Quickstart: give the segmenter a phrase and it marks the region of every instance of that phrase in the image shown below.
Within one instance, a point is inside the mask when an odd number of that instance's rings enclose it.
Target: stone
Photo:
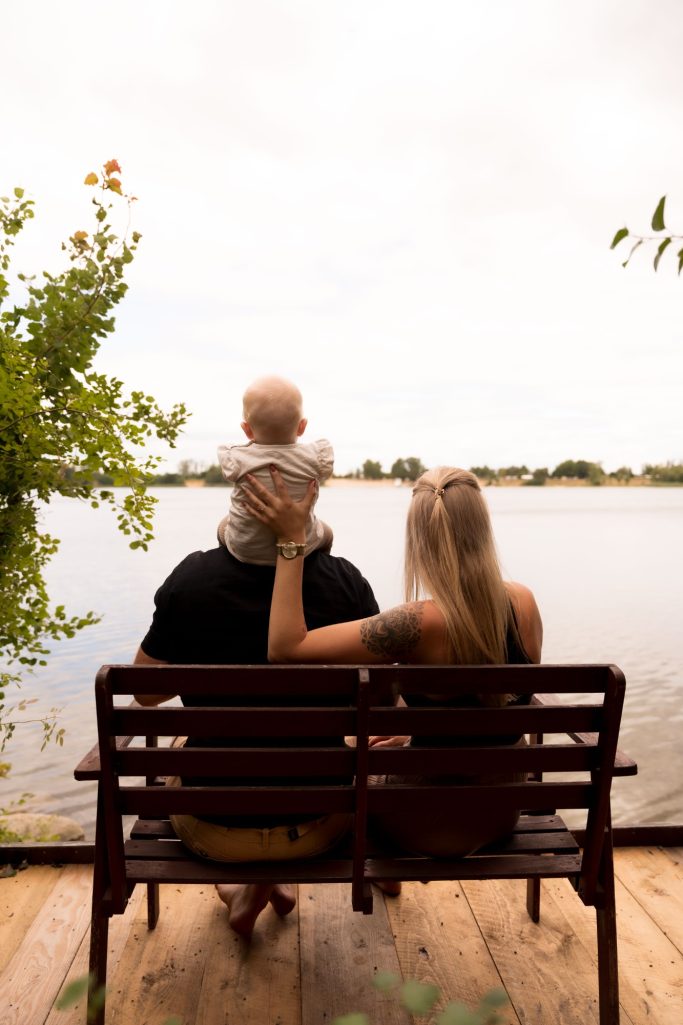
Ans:
[[[13,812],[0,816],[0,826],[9,831],[18,835],[22,840],[30,842],[65,841],[83,840],[85,834],[82,826],[74,820],[62,815],[31,812]]]

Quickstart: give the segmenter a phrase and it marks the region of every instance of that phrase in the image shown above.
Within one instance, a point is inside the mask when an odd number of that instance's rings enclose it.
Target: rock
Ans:
[[[84,840],[84,831],[81,825],[73,819],[61,815],[30,812],[13,812],[8,814],[0,816],[0,827],[18,835],[23,841],[34,842]]]

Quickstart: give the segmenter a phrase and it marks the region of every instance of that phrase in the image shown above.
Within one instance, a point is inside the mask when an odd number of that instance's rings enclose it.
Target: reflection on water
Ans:
[[[620,745],[639,762],[639,776],[615,782],[615,820],[624,822],[683,821],[680,782],[683,778],[683,676],[680,651],[683,604],[683,554],[679,540],[683,514],[683,489],[629,488],[488,488],[487,492],[504,573],[530,586],[536,596],[545,624],[544,662],[616,662],[627,677],[627,696]],[[130,661],[151,620],[154,591],[180,559],[190,551],[214,546],[215,528],[227,505],[227,490],[215,489],[159,489],[155,541],[148,553],[130,552],[107,510],[96,510],[62,498],[52,502],[45,512],[45,527],[63,542],[48,571],[49,592],[74,614],[93,609],[104,616],[101,623],[54,647],[47,666],[24,684],[24,695],[38,697],[41,712],[58,705],[67,733],[63,749],[52,746],[41,753],[38,727],[19,730],[4,757],[14,765],[10,779],[1,783],[0,804],[6,805],[26,791],[34,792],[39,807],[71,815],[91,829],[94,816],[94,786],[72,781],[73,767],[96,738],[92,693],[95,672],[101,663]],[[354,560],[372,584],[381,608],[402,599],[402,555],[405,512],[410,496],[410,489],[356,485],[323,488],[317,511],[335,530],[334,552]]]

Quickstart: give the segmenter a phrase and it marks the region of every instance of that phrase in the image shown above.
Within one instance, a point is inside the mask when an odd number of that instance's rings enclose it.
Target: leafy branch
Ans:
[[[628,238],[633,242],[630,252],[622,266],[626,267],[637,249],[644,244],[654,242],[658,243],[657,250],[653,260],[654,270],[657,272],[662,255],[674,241],[678,242],[683,241],[683,235],[668,233],[665,225],[664,216],[666,196],[662,196],[652,217],[651,224],[652,229],[656,234],[652,235],[638,234],[631,233],[626,226],[617,231],[609,248],[614,249],[624,240]],[[683,246],[677,251],[678,269],[679,276],[683,268]]]
[[[34,216],[34,204],[19,187],[0,200],[0,741],[6,742],[14,728],[4,702],[6,685],[20,683],[21,673],[44,663],[51,643],[98,621],[94,613],[68,617],[62,605],[52,608],[42,574],[60,542],[40,529],[40,508],[56,494],[87,501],[94,507],[107,503],[115,510],[118,529],[131,538],[129,547],[146,549],[152,538],[153,497],[145,490],[160,460],[138,451],[155,438],[173,445],[189,414],[182,403],[164,412],[153,397],[140,390],[125,394],[122,381],[97,372],[93,364],[102,341],[114,331],[113,309],[127,293],[125,274],[142,236],[129,228],[133,198],[123,192],[118,161],[109,159],[98,174],[90,171],[83,183],[89,188],[99,186],[92,200],[94,218],[91,230],[76,230],[62,246],[69,263],[58,275],[44,270],[39,284],[34,275],[16,274],[25,291],[23,301],[3,310],[9,291],[10,252],[18,234]],[[128,219],[121,238],[111,227],[117,204],[126,203]],[[95,482],[103,477],[128,490],[122,497]],[[42,720],[46,736],[60,739],[52,715]]]

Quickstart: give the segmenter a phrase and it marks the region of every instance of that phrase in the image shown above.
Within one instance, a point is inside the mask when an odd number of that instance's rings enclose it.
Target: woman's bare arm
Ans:
[[[305,620],[302,599],[303,559],[299,557],[290,560],[280,557],[277,561],[270,616],[268,657],[271,662],[329,662],[339,664],[419,660],[418,653],[424,640],[424,602],[416,602],[400,606],[368,619],[332,625],[308,632]],[[315,493],[313,483],[305,498],[298,502],[292,501],[278,471],[271,468],[275,489],[275,494],[261,486],[254,478],[248,477],[250,491],[245,491],[245,500],[252,514],[271,529],[278,540],[303,543],[305,539],[305,524]]]

